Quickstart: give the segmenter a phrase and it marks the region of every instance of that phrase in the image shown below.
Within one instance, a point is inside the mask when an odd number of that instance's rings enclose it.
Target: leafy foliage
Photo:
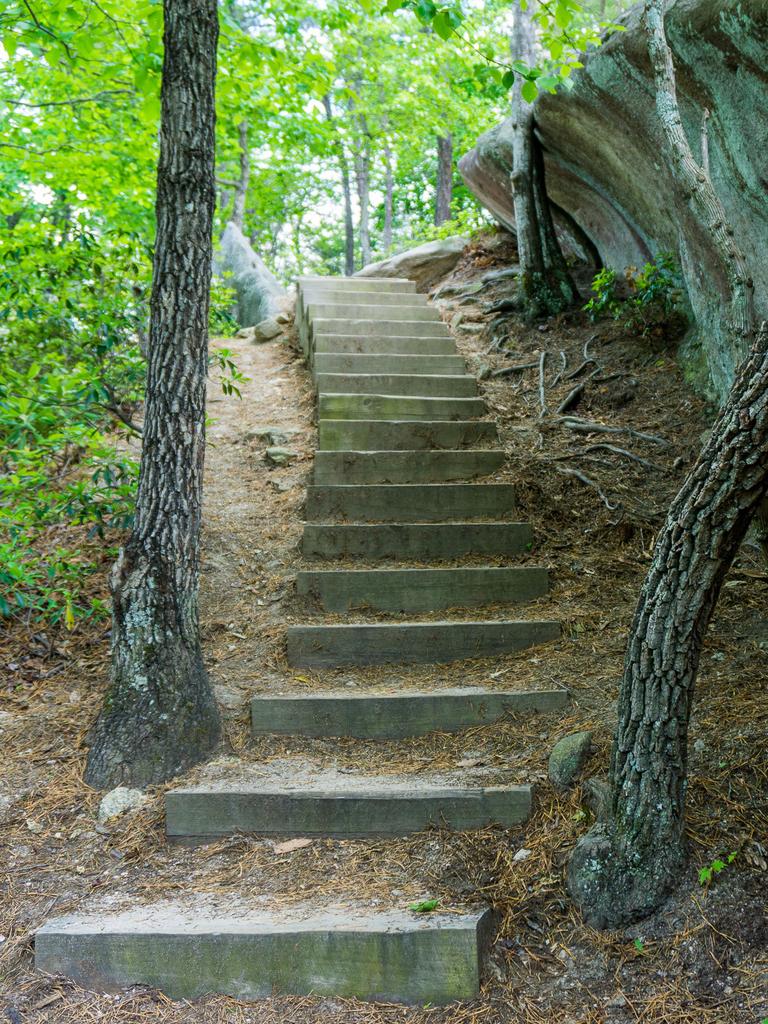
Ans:
[[[673,255],[660,252],[652,263],[646,263],[640,271],[632,267],[627,268],[622,282],[614,269],[603,267],[592,281],[592,297],[584,307],[593,322],[607,316],[620,321],[627,329],[638,331],[645,335],[658,325],[682,319],[681,307],[682,293],[680,274]]]

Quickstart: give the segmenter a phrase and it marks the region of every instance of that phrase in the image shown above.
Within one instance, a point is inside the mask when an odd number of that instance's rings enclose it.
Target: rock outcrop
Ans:
[[[617,32],[585,59],[585,67],[574,75],[574,89],[540,97],[536,104],[536,126],[545,149],[548,187],[552,199],[594,243],[604,263],[618,269],[647,262],[658,252],[670,251],[678,256],[697,328],[686,342],[683,353],[689,366],[699,372],[699,381],[721,397],[733,379],[735,357],[721,333],[719,265],[707,234],[701,229],[672,178],[656,108],[640,4],[624,15],[625,32]],[[768,119],[763,117],[768,89],[768,4],[763,0],[675,0],[667,12],[667,34],[673,50],[682,120],[696,157],[700,156],[705,110],[711,175],[734,231],[735,243],[746,253],[755,284],[755,307],[759,318],[768,317]],[[503,225],[514,229],[509,173],[508,125],[503,124],[485,134],[459,164],[466,183]]]
[[[445,276],[454,269],[470,239],[462,236],[451,237],[430,242],[391,256],[386,259],[366,266],[356,273],[354,277],[400,277],[415,281],[418,292],[427,292]]]
[[[216,259],[216,272],[229,275],[237,296],[237,320],[241,328],[252,327],[274,316],[282,310],[287,300],[287,292],[266,266],[237,226],[229,221],[222,237]]]

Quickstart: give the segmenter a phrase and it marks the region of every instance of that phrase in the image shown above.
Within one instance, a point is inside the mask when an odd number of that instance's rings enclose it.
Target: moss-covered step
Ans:
[[[448,335],[425,337],[403,333],[392,332],[391,334],[375,336],[358,333],[325,332],[321,334],[316,332],[314,336],[313,349],[315,357],[321,353],[400,355],[448,355],[455,356],[457,351],[454,341]]]
[[[324,335],[352,335],[360,337],[380,338],[401,337],[426,339],[433,338],[450,340],[455,353],[456,349],[447,326],[443,321],[428,321],[415,319],[394,321],[379,319],[369,319],[359,316],[354,318],[348,317],[317,317],[312,320],[312,329],[313,337]]]
[[[531,786],[468,786],[421,774],[417,777],[338,772],[317,765],[286,759],[277,764],[253,765],[243,762],[228,767],[209,766],[199,784],[168,790],[165,796],[167,837],[182,842],[202,842],[237,832],[248,832],[262,835],[352,837],[407,835],[441,823],[455,829],[480,828],[495,822],[510,827],[529,818],[532,800]]]
[[[461,420],[482,418],[487,412],[485,402],[479,398],[415,397],[381,394],[342,394],[320,393],[318,399],[318,418],[322,419],[425,420]]]
[[[374,394],[378,395],[469,398],[477,396],[477,380],[469,374],[450,375],[392,374],[367,374],[319,373],[316,377],[316,386],[319,394],[329,393],[336,394]]]
[[[448,450],[468,448],[479,448],[489,444],[498,444],[499,436],[495,422],[487,420],[453,421],[334,420],[324,419],[318,422],[319,437],[318,444],[319,450],[368,452],[376,451],[423,450]]]
[[[544,567],[514,567],[440,568],[304,571],[298,573],[296,579],[297,594],[327,611],[343,613],[355,608],[368,608],[379,611],[406,612],[436,611],[454,607],[462,608],[526,602],[546,594],[549,587],[548,572]]]
[[[65,975],[84,988],[115,993],[137,985],[158,989],[172,999],[194,999],[210,992],[247,1000],[260,999],[281,993],[434,1004],[474,998],[479,994],[481,961],[492,936],[489,911],[419,914],[403,909],[376,910],[364,905],[325,907],[303,902],[272,909],[228,895],[140,905],[119,913],[109,906],[50,920],[35,934],[35,959],[38,969],[50,975]]]
[[[514,556],[529,550],[532,544],[532,531],[528,523],[471,523],[348,523],[342,524],[306,523],[301,544],[303,554],[308,558],[380,560],[451,560],[471,555]]]
[[[417,298],[413,302],[407,295],[402,301],[388,305],[355,303],[353,307],[346,303],[337,302],[330,296],[320,302],[311,301],[305,307],[307,315],[311,321],[340,319],[349,317],[358,320],[380,321],[386,323],[398,321],[441,322],[439,314],[434,307],[422,304]]]
[[[504,465],[506,453],[499,449],[468,450],[451,451],[320,451],[315,454],[313,481],[318,484],[429,483],[454,480],[469,480],[487,476],[497,471]]]
[[[287,631],[287,658],[291,666],[317,668],[350,665],[440,663],[476,658],[487,658],[515,652],[533,645],[556,639],[560,636],[559,623],[552,621],[454,621],[395,623],[357,623],[341,625],[291,625]]]
[[[568,691],[561,689],[534,691],[506,692],[475,687],[462,687],[421,692],[396,692],[384,694],[350,694],[349,690],[314,694],[260,695],[251,698],[251,728],[254,735],[276,734],[315,737],[347,736],[371,739],[395,739],[424,735],[434,731],[452,732],[492,722],[509,713],[535,712],[546,713],[564,708],[569,700]]]
[[[466,368],[464,359],[458,355],[394,355],[383,353],[316,353],[314,361],[314,373],[346,373],[359,374],[363,373],[449,375],[459,375],[464,373]]]
[[[504,518],[514,511],[515,495],[514,488],[507,484],[468,484],[441,483],[435,484],[349,485],[325,486],[310,485],[307,490],[306,519],[312,521],[323,521],[342,519],[364,522],[442,521],[452,519],[463,520],[477,518]]]

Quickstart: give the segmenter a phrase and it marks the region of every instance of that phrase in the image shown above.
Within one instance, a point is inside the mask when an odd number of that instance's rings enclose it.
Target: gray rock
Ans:
[[[444,277],[454,269],[470,239],[462,236],[453,236],[448,238],[434,241],[394,255],[382,261],[367,265],[353,276],[358,277],[400,277],[415,281],[418,291],[427,292]]]
[[[300,430],[293,428],[288,428],[269,426],[252,429],[246,435],[246,439],[249,440],[267,441],[271,446],[281,446],[286,444],[295,436],[300,433]]]
[[[276,315],[284,307],[287,293],[253,249],[238,227],[230,222],[224,231],[215,263],[216,272],[220,275],[227,275],[237,293],[237,319],[241,327],[250,327]]]
[[[98,820],[102,824],[108,820],[128,811],[136,810],[148,802],[148,798],[141,790],[124,787],[117,787],[105,795],[100,802],[97,816]]]
[[[9,813],[13,805],[13,798],[4,794],[0,794],[0,823],[3,823],[10,816]]]
[[[266,448],[265,455],[265,460],[272,465],[277,466],[287,466],[298,458],[298,453],[290,449],[277,446]]]
[[[283,328],[275,317],[270,317],[253,326],[245,328],[237,332],[236,337],[249,341],[253,343],[260,344],[273,340],[283,333]]]
[[[588,730],[569,735],[558,741],[551,753],[549,761],[549,780],[558,788],[566,788],[572,785],[586,762],[591,749],[592,735]]]

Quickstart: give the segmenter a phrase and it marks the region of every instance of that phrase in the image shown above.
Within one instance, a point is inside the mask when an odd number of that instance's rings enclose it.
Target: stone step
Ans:
[[[443,663],[472,658],[490,658],[524,649],[535,644],[557,639],[560,634],[559,623],[552,621],[445,621],[408,623],[362,623],[312,626],[306,625],[290,626],[287,631],[287,652],[289,664],[298,667],[320,668],[348,665],[366,665],[390,663]]]
[[[534,711],[546,713],[564,708],[570,698],[565,689],[533,691],[508,692],[476,687],[458,687],[427,692],[395,692],[383,694],[350,694],[349,690],[316,694],[303,694],[253,697],[251,703],[251,728],[254,735],[272,734],[317,737],[347,736],[366,739],[397,739],[425,735],[433,731],[454,732],[492,722],[508,714]]]
[[[343,394],[321,393],[318,399],[318,419],[425,420],[460,420],[481,418],[487,411],[484,401],[479,398],[423,397],[393,395]]]
[[[502,567],[302,571],[296,577],[297,594],[314,602],[327,611],[345,613],[353,608],[366,607],[373,610],[396,612],[427,612],[447,609],[530,601],[547,593],[549,587],[548,572],[544,567]]]
[[[348,317],[327,318],[315,317],[312,322],[313,337],[316,338],[320,335],[340,335],[364,338],[390,339],[395,338],[422,339],[443,339],[451,342],[451,352],[456,352],[455,345],[446,324],[441,321],[402,320],[395,323],[378,319],[372,320],[361,317],[352,319]],[[331,348],[324,351],[343,351]],[[378,351],[374,347],[370,351]]]
[[[335,772],[316,765],[286,760],[277,765],[255,766],[244,762],[215,772],[209,769],[211,778],[194,785],[168,790],[165,796],[167,838],[198,843],[238,832],[247,832],[265,835],[353,838],[357,837],[406,835],[442,823],[454,829],[481,828],[494,822],[510,827],[528,819],[532,801],[531,787],[510,785],[489,787],[454,785],[421,774],[417,777]]]
[[[385,278],[387,277],[361,279],[349,277],[323,277],[308,275],[297,279],[299,288],[302,292],[307,288],[314,288],[330,293],[337,291],[368,291],[375,289],[377,293],[390,292],[407,292],[417,295],[415,282],[405,278]]]
[[[331,304],[335,306],[360,306],[390,307],[394,306],[427,307],[427,297],[420,293],[401,291],[380,291],[372,286],[366,289],[338,287],[331,289],[309,285],[302,288],[301,292],[302,302],[305,308],[317,304]]]
[[[202,895],[178,901],[139,905],[117,914],[112,905],[51,920],[35,933],[36,968],[50,975],[66,975],[83,988],[103,992],[119,992],[137,985],[159,990],[173,1000],[190,1000],[212,992],[251,1001],[281,994],[438,1004],[478,997],[480,984],[480,963],[493,937],[490,911],[416,913],[403,909],[376,909],[356,903],[326,908],[305,902],[272,910],[234,897]]]
[[[336,451],[340,450],[349,451],[453,450],[468,448],[478,449],[485,443],[491,444],[498,443],[499,437],[495,422],[478,420],[464,421],[414,421],[336,420],[322,419],[318,424],[320,450]]]
[[[316,376],[316,385],[319,394],[372,394],[390,396],[452,397],[464,398],[477,396],[477,383],[474,377],[466,374],[456,375],[373,374],[345,374],[320,372]]]
[[[330,332],[320,334],[315,330],[313,347],[315,356],[326,353],[335,354],[406,355],[438,356],[443,355],[456,356],[457,352],[454,341],[448,336],[421,337],[412,335],[375,336],[360,334],[346,334]]]
[[[471,555],[514,556],[528,550],[532,543],[532,531],[527,523],[474,523],[389,523],[372,525],[360,523],[334,524],[306,523],[302,540],[302,552],[307,557],[337,559],[357,559],[373,561],[383,559],[408,560],[451,560]]]
[[[358,303],[353,307],[330,297],[319,302],[309,302],[306,306],[307,315],[313,323],[317,320],[347,319],[351,322],[362,320],[378,322],[389,329],[399,321],[441,323],[440,315],[434,307],[421,304],[419,300],[409,301],[405,299],[400,303],[392,305],[368,304]]]
[[[452,519],[462,520],[476,518],[503,518],[513,512],[515,500],[514,488],[507,484],[457,484],[447,483],[426,485],[356,485],[324,486],[310,485],[307,490],[306,518],[310,521],[348,520],[362,522],[439,522]]]
[[[393,355],[377,353],[316,353],[314,361],[314,373],[393,374],[458,375],[465,373],[466,368],[464,359],[458,355],[433,356],[425,355]]]
[[[455,480],[469,480],[493,474],[504,465],[506,455],[503,450],[481,449],[479,450],[441,451],[416,450],[412,451],[317,451],[315,457],[313,479],[315,484],[428,483]]]

